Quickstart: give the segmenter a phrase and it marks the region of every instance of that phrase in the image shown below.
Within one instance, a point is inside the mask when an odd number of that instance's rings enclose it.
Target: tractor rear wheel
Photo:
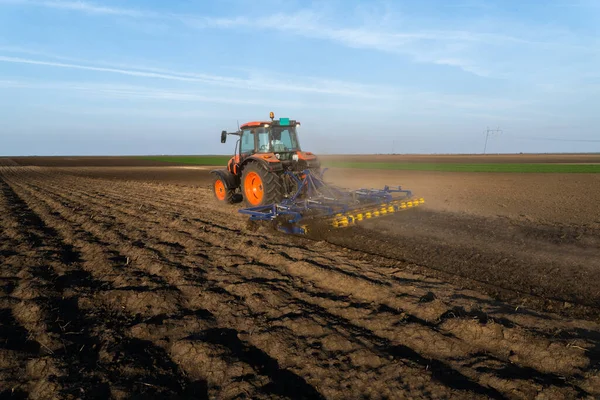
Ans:
[[[283,188],[280,176],[278,174],[268,170],[265,166],[257,162],[252,162],[243,169],[241,181],[242,192],[246,205],[251,206],[260,206],[280,202],[283,197]]]
[[[213,188],[216,199],[220,202],[230,204],[234,203],[234,196],[235,192],[233,189],[229,189],[223,179],[219,175],[214,174],[213,183]]]

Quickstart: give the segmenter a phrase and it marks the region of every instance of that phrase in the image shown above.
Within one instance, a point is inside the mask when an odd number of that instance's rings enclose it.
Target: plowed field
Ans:
[[[206,183],[207,171],[190,169],[170,180],[168,170],[147,168],[143,180],[130,171],[119,173],[98,167],[39,167],[0,158],[0,398],[294,398],[361,399],[366,398],[559,399],[600,397],[600,230],[594,208],[589,211],[589,224],[552,222],[536,218],[486,215],[483,208],[472,214],[450,212],[448,204],[463,204],[459,197],[426,207],[313,238],[287,236],[264,229],[249,231],[236,206],[217,206]],[[557,204],[569,201],[569,195],[555,190]],[[599,178],[589,177],[584,191]],[[538,215],[533,208],[524,215]]]

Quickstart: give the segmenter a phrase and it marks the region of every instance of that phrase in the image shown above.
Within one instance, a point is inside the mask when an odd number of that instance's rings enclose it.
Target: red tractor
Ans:
[[[214,175],[213,184],[215,196],[218,201],[228,203],[234,203],[240,192],[246,206],[261,206],[278,203],[298,190],[298,179],[293,179],[290,174],[294,174],[301,178],[304,171],[308,170],[318,174],[320,170],[320,162],[313,153],[301,151],[297,133],[300,122],[286,118],[275,120],[273,112],[270,112],[270,121],[258,121],[248,122],[240,126],[237,132],[221,131],[221,143],[225,143],[228,135],[235,135],[239,137],[236,142],[235,155],[228,161],[227,168],[210,171]]]

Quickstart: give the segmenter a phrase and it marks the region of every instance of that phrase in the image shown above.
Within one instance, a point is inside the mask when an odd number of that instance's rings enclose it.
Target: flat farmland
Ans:
[[[319,238],[283,235],[266,229],[248,230],[239,205],[223,206],[215,203],[210,186],[210,167],[128,157],[14,158],[0,159],[0,318],[0,396],[23,398],[374,398],[539,399],[599,398],[600,389],[600,173],[564,173],[456,172],[332,167],[326,179],[347,188],[402,185],[427,200],[422,207],[331,232]],[[488,163],[599,164],[600,155],[516,155],[512,156],[327,156],[325,162],[348,162],[484,164]]]

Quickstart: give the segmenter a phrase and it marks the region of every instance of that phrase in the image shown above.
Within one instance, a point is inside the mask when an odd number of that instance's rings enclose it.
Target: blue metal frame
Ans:
[[[298,190],[292,195],[279,203],[240,209],[239,212],[250,216],[250,221],[273,221],[283,219],[288,223],[277,228],[287,233],[303,234],[305,229],[296,225],[304,218],[316,218],[332,216],[367,206],[374,206],[386,203],[399,198],[393,196],[393,193],[403,194],[408,198],[412,197],[412,191],[404,190],[399,186],[393,189],[386,185],[383,189],[362,189],[347,191],[329,185],[322,180],[326,169],[318,177],[308,169],[301,172],[304,176],[301,180],[297,175],[288,171],[284,173],[289,176],[298,184]]]

